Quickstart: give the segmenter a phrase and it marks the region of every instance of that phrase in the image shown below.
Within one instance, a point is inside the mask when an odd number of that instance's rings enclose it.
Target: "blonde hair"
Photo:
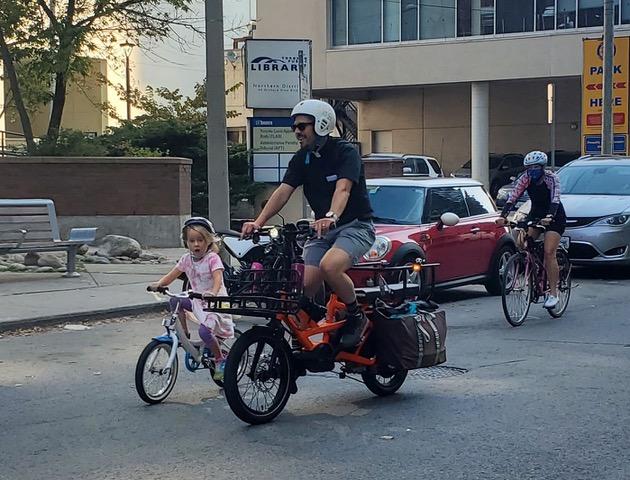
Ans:
[[[184,228],[184,241],[187,242],[188,232],[190,230],[194,230],[202,235],[209,245],[208,249],[215,253],[219,252],[220,239],[211,233],[205,228],[201,226],[195,225],[191,225]]]

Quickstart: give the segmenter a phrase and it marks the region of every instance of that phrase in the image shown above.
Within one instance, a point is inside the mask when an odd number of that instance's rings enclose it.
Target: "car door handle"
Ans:
[[[470,229],[470,232],[473,233],[479,233],[481,229],[478,227],[474,227]]]

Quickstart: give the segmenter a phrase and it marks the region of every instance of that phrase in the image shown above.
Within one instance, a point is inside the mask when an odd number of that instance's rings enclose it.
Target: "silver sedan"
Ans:
[[[561,199],[567,215],[567,226],[564,236],[570,237],[569,255],[572,262],[579,265],[611,264],[622,265],[630,265],[630,157],[616,157],[594,156],[579,159],[568,164],[559,171],[561,186]],[[518,217],[524,216],[529,210],[530,204],[528,200],[517,212]]]

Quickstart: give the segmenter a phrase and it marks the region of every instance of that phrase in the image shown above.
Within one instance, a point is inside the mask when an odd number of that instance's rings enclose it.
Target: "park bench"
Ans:
[[[94,242],[97,228],[71,228],[68,240],[61,240],[54,202],[48,199],[0,199],[0,254],[36,252],[67,251],[67,271],[64,276],[69,277],[75,277],[80,275],[76,272],[76,256],[79,246]]]

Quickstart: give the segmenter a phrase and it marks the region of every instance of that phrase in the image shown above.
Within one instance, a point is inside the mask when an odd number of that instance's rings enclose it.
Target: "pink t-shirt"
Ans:
[[[177,263],[176,268],[186,274],[190,283],[190,289],[196,292],[202,293],[213,290],[214,285],[213,272],[217,270],[223,270],[224,266],[219,256],[213,252],[209,252],[199,260],[194,260],[190,253],[184,254]],[[231,315],[225,314],[220,314],[203,311],[205,301],[197,299],[193,299],[192,303],[193,309],[193,313],[198,320],[213,331],[215,335],[224,338],[231,338],[233,335],[233,324]],[[222,285],[218,293],[219,296],[227,296],[226,287]]]

